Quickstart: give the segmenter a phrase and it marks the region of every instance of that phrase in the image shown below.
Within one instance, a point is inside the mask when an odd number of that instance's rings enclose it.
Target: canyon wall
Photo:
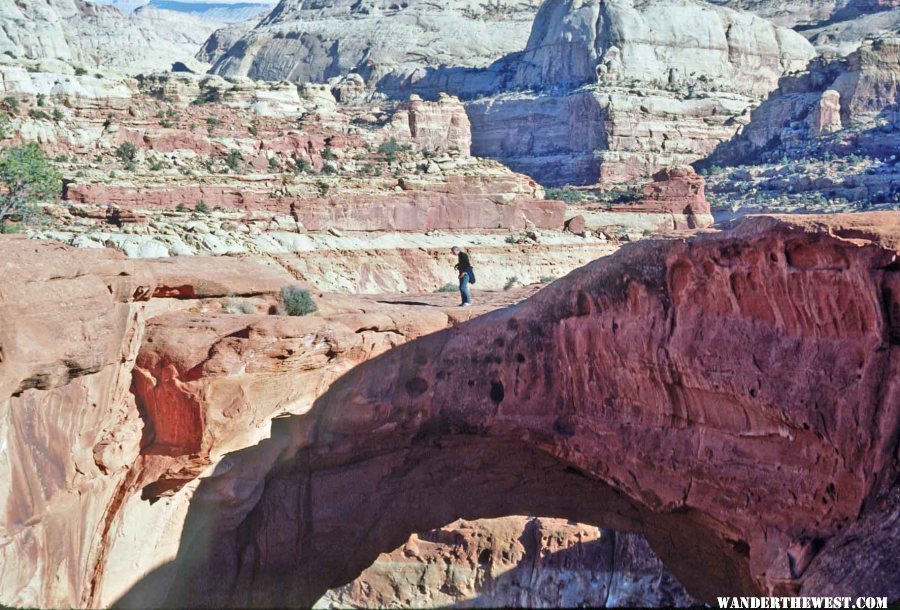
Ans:
[[[640,243],[581,269],[523,303],[404,345],[351,370],[322,395],[307,415],[277,420],[271,440],[231,455],[229,473],[204,479],[193,498],[181,547],[165,581],[150,577],[122,600],[129,605],[216,606],[308,605],[330,589],[353,580],[383,552],[399,547],[413,531],[426,531],[461,516],[470,519],[526,513],[565,518],[625,531],[641,531],[675,577],[697,598],[755,593],[900,596],[896,579],[898,440],[900,436],[897,263],[900,221],[896,212],[868,215],[746,218],[725,231]]]

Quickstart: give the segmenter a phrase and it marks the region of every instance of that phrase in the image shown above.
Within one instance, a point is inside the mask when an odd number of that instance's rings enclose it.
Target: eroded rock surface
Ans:
[[[524,513],[566,518],[625,531],[640,531],[689,593],[700,598],[760,592],[899,596],[893,542],[897,536],[896,477],[900,414],[897,257],[900,250],[900,215],[888,213],[851,216],[746,218],[724,232],[638,244],[577,271],[524,303],[402,346],[355,369],[335,383],[306,416],[276,421],[272,440],[231,456],[228,476],[206,479],[197,491],[187,522],[193,538],[183,540],[166,605],[310,605],[329,588],[351,581],[381,553],[400,546],[412,531],[426,531],[459,516],[469,519]],[[150,579],[123,600],[129,604],[163,602],[158,582]],[[864,573],[853,568],[862,550],[871,555]],[[840,565],[854,572],[853,581],[839,579]],[[235,499],[235,481],[245,490]]]

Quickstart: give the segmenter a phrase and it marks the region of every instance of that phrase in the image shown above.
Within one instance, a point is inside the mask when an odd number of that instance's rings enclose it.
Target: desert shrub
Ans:
[[[554,276],[543,276],[539,279],[541,283],[547,284],[551,283],[557,279],[559,279]]]
[[[503,289],[504,291],[509,290],[519,284],[519,280],[517,276],[509,277]]]
[[[129,142],[125,142],[116,148],[115,153],[118,158],[125,164],[132,163],[136,160],[137,152],[137,148]]]
[[[47,104],[47,98],[46,94],[41,93],[36,96],[36,102],[37,106],[41,107],[45,107]]]
[[[47,113],[41,110],[35,109],[31,109],[28,114],[30,118],[37,120],[51,120],[51,116]]]
[[[332,160],[336,158],[336,155],[333,149],[329,144],[322,150],[322,158],[326,160]]]
[[[305,159],[301,158],[295,157],[296,171],[298,173],[312,173],[313,167],[309,161]]]
[[[76,67],[74,72],[76,76],[84,76],[88,73],[86,69],[82,67]]]
[[[409,145],[402,145],[397,142],[396,138],[391,138],[391,139],[380,144],[377,150],[388,162],[396,161],[398,153],[404,152],[408,152],[413,148]]]
[[[60,122],[64,119],[64,115],[62,111],[58,108],[55,108],[52,113],[52,117],[55,122]]]
[[[221,124],[221,120],[214,116],[209,116],[211,117],[207,117],[206,122],[208,126],[215,127]]]
[[[162,119],[160,122],[160,126],[164,128],[170,128],[173,126],[173,122],[167,119]]]
[[[445,293],[454,292],[458,290],[458,286],[452,283],[448,283],[438,288],[435,292],[440,293]]]
[[[564,188],[548,188],[545,192],[545,199],[562,201],[568,204],[580,203],[586,201],[588,198],[584,192],[578,190],[562,187]]]
[[[281,296],[285,311],[290,316],[303,316],[314,312],[318,309],[309,291],[298,286],[293,285],[283,287]]]
[[[243,161],[243,157],[239,151],[235,149],[231,149],[227,154],[225,161],[226,165],[233,171],[237,170],[241,161]]]
[[[14,97],[10,96],[6,96],[2,101],[2,107],[9,112],[13,114],[18,114],[19,108],[19,104],[18,100]]]
[[[16,219],[21,222],[28,222],[40,217],[39,204],[43,201],[58,197],[61,191],[61,176],[50,163],[37,144],[32,143],[21,146],[3,149],[0,153],[0,205],[0,225],[11,219]]]
[[[12,124],[8,116],[0,112],[0,140],[5,139],[11,135],[12,128]]]
[[[197,202],[194,209],[195,212],[201,214],[209,214],[210,210],[206,203],[202,200]]]
[[[174,210],[177,212],[186,212],[188,209],[186,205],[182,202],[183,203],[178,203]]]

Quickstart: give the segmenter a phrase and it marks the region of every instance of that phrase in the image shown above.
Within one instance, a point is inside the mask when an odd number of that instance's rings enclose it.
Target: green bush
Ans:
[[[82,67],[76,67],[74,72],[76,76],[84,76],[88,73],[86,69]]]
[[[452,283],[448,283],[438,288],[435,292],[440,293],[445,293],[454,292],[458,290],[458,286]]]
[[[118,158],[124,163],[132,163],[136,160],[137,152],[137,148],[129,142],[125,142],[116,148],[115,153]]]
[[[548,284],[551,283],[557,279],[559,279],[554,276],[542,276],[540,279],[540,283]]]
[[[200,214],[209,214],[210,210],[205,202],[201,200],[196,205],[194,211]]]
[[[41,110],[35,109],[31,109],[28,113],[29,117],[36,120],[50,120],[51,116],[47,113]]]
[[[503,290],[509,290],[519,284],[519,280],[515,275],[509,278],[504,286]]]
[[[6,96],[2,101],[3,108],[13,114],[18,114],[19,108],[19,104],[18,100],[14,97],[10,96]]]
[[[237,170],[241,161],[243,161],[243,157],[239,151],[235,149],[231,149],[228,153],[225,160],[226,165],[233,171]]]
[[[303,316],[314,312],[318,309],[309,291],[298,286],[294,285],[284,286],[281,296],[286,313],[290,316]]]
[[[27,222],[40,216],[38,203],[58,197],[61,191],[61,176],[50,163],[37,144],[32,143],[21,146],[3,149],[0,153],[0,224],[14,218],[22,222]]]
[[[584,192],[569,188],[564,187],[562,188],[548,188],[545,192],[545,199],[563,201],[564,203],[571,204],[580,203],[586,201],[588,198]]]
[[[413,148],[409,145],[402,145],[397,142],[396,138],[391,138],[391,139],[380,144],[377,150],[381,154],[382,154],[387,161],[392,162],[396,160],[398,153],[404,152],[408,152]]]

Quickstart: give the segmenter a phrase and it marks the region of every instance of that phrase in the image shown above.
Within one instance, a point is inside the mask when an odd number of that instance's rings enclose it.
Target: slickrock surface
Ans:
[[[227,257],[132,261],[113,251],[80,249],[5,235],[0,240],[0,482],[4,507],[0,535],[0,602],[14,606],[108,606],[143,575],[176,555],[194,480],[205,468],[227,470],[220,456],[266,437],[271,418],[306,411],[316,397],[349,368],[398,344],[522,298],[535,288],[481,297],[478,307],[457,310],[455,294],[424,297],[419,305],[320,295],[318,315],[296,318],[268,315],[282,287],[296,281],[280,267]]]
[[[277,420],[271,440],[229,456],[229,471],[204,480],[195,493],[177,560],[129,593],[128,605],[158,605],[170,584],[166,605],[306,605],[356,577],[382,553],[399,547],[412,532],[429,530],[452,520],[527,514],[566,518],[624,531],[640,531],[689,593],[700,598],[758,592],[898,596],[896,479],[900,413],[900,344],[898,340],[900,213],[866,215],[745,218],[726,231],[637,244],[571,274],[525,302],[408,343],[353,369],[321,396],[307,415]]]
[[[316,603],[315,608],[460,607],[673,607],[693,605],[693,601],[667,572],[641,536],[614,532],[557,519],[512,517],[501,519],[456,522],[440,529],[416,535],[396,551],[382,555],[352,583],[328,593]]]

